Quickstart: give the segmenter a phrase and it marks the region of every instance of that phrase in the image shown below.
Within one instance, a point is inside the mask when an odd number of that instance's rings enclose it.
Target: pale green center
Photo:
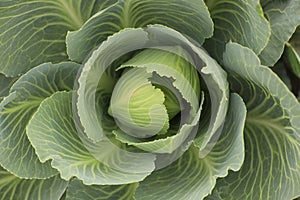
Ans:
[[[109,109],[109,113],[114,119],[120,129],[126,133],[133,136],[143,138],[150,137],[159,134],[164,134],[168,132],[169,128],[169,121],[181,112],[181,107],[180,103],[182,98],[196,108],[199,101],[200,87],[200,83],[197,70],[191,63],[187,61],[188,57],[186,52],[181,47],[172,47],[171,53],[167,47],[162,47],[165,49],[148,49],[141,52],[118,68],[118,70],[126,68],[117,83],[113,91]]]

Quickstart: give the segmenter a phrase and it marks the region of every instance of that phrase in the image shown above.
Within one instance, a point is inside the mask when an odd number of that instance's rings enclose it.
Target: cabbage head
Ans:
[[[0,200],[210,200],[291,200],[300,197],[300,29],[300,0],[87,0],[0,0]]]

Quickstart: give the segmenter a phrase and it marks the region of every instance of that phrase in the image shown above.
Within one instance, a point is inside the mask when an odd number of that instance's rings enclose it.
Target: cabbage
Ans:
[[[300,63],[299,50],[300,0],[277,1],[231,0],[75,0],[5,0],[0,3],[0,199],[82,200],[93,199],[154,200],[269,199],[280,200],[300,197]]]

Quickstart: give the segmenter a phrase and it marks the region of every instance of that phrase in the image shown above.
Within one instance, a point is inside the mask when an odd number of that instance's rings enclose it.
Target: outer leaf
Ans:
[[[291,84],[292,82],[289,76],[288,77],[288,72],[286,68],[285,63],[282,61],[278,61],[274,66],[272,69],[272,71],[273,71],[278,75],[288,88],[292,91],[292,84]]]
[[[299,78],[300,78],[300,56],[297,52],[296,50],[291,44],[287,43],[286,45],[285,52],[284,56],[285,54],[286,62],[288,63],[292,70],[295,75]]]
[[[193,146],[176,162],[169,166],[153,173],[143,181],[140,184],[136,192],[136,197],[138,200],[167,199],[182,200],[180,199],[190,200],[201,199],[211,192],[216,182],[217,177],[223,177],[227,175],[229,169],[236,171],[241,167],[244,157],[243,130],[246,113],[245,106],[241,98],[237,95],[231,95],[230,104],[226,119],[226,124],[222,132],[220,139],[209,154],[205,158],[201,159],[199,157],[199,149]]]
[[[231,199],[272,199],[276,200],[287,199],[292,199],[300,194],[300,104],[278,77],[268,68],[260,65],[259,59],[251,50],[234,43],[228,43],[224,57],[224,66],[231,75],[229,80],[233,90],[239,92],[246,103],[248,111],[245,128],[245,140],[246,152],[245,161],[240,171],[231,173],[225,178],[219,180],[214,191],[222,198]],[[242,59],[236,59],[237,56]]]
[[[97,98],[97,93],[99,78],[101,80],[105,75],[106,84],[116,81],[109,75],[112,73],[106,73],[107,71],[111,71],[115,72],[114,66],[108,67],[115,59],[131,51],[129,43],[132,44],[134,49],[135,49],[144,44],[144,41],[147,40],[147,36],[145,32],[139,29],[135,34],[133,30],[124,30],[121,32],[114,35],[100,45],[98,49],[93,52],[93,53],[83,66],[80,76],[78,78],[78,85],[76,104],[79,122],[82,126],[87,137],[95,141],[99,141],[112,131],[110,127],[105,126],[106,122],[104,120],[106,116],[107,104],[107,100],[101,104],[94,102]],[[98,96],[107,95],[111,96],[112,91],[102,91]],[[122,49],[118,47],[122,45]],[[102,112],[97,112],[98,109]]]
[[[300,98],[300,47],[300,25],[299,27],[294,34],[289,43],[286,43],[285,50],[283,55],[281,61],[277,62],[275,66],[277,65],[277,63],[283,62],[285,65],[288,76],[288,82],[291,84],[287,84],[287,85],[296,97]],[[287,82],[283,79],[285,83]]]
[[[233,41],[239,43],[252,49],[258,54],[260,53],[267,44],[271,32],[270,25],[264,17],[262,9],[258,0],[211,0],[207,2],[214,24],[214,34],[212,38],[205,42],[205,49],[210,52],[210,54],[217,58],[221,61],[225,46],[228,41]]]
[[[87,185],[94,184],[106,185],[125,184],[140,181],[150,174],[154,167],[154,157],[147,157],[142,154],[135,154],[136,158],[132,158],[124,157],[113,149],[106,145],[97,153],[103,158],[99,160],[92,156],[80,139],[74,123],[72,108],[72,92],[57,92],[54,95],[42,102],[37,112],[35,113],[27,127],[27,132],[29,139],[34,147],[39,158],[43,162],[52,159],[51,165],[55,168],[59,170],[62,178],[68,180],[74,176],[78,177],[81,180]],[[124,167],[123,172],[105,165],[100,161],[104,161],[108,157],[116,163],[121,162]],[[133,168],[131,171],[126,171],[126,165]],[[139,168],[135,167],[141,163],[144,165]],[[142,168],[144,171],[140,172]]]
[[[60,90],[68,90],[72,89],[75,77],[78,69],[78,65],[74,63],[63,63],[55,65],[47,63],[33,69],[21,77],[10,89],[10,94],[0,105],[0,134],[1,138],[0,143],[0,162],[3,167],[17,176],[24,178],[43,178],[51,176],[58,172],[51,167],[49,162],[43,164],[40,162],[27,138],[25,129],[26,129],[27,124],[43,99],[49,96],[53,93]]]
[[[21,179],[11,174],[4,170],[5,169],[0,168],[0,199],[3,200],[33,200],[31,199],[38,200],[52,200],[59,199],[63,194],[67,186],[67,182],[60,179],[59,176],[55,176],[49,179],[40,180],[36,179],[31,180]]]
[[[16,80],[16,78],[13,78],[7,77],[2,74],[0,74],[0,103],[3,99],[3,98],[9,94],[9,90],[12,85]]]
[[[282,52],[283,52],[285,43],[289,40],[296,28],[296,27],[300,25],[300,0],[271,1],[263,0],[262,3],[264,5],[263,9],[265,14],[269,20],[271,25],[271,36],[269,41],[267,45],[264,50],[260,53],[259,57],[263,65],[272,66],[276,63],[281,56]]]
[[[300,26],[297,27],[299,28],[297,28],[289,42],[294,48],[295,50],[298,54],[299,56],[300,52]]]
[[[142,1],[138,0],[120,0],[117,4],[98,13],[89,19],[80,30],[73,32],[69,32],[67,38],[67,49],[70,59],[75,61],[82,62],[87,54],[95,47],[102,42],[109,36],[127,27],[144,27],[149,24],[162,24],[175,29],[182,33],[186,34],[200,43],[203,43],[204,39],[211,36],[213,31],[213,25],[207,9],[203,1],[204,0],[191,0],[187,1],[177,0],[158,0],[154,1],[150,0],[146,0]]]
[[[95,1],[93,8],[92,15],[93,15],[98,12],[105,9],[106,8],[111,6],[117,2],[119,0],[95,0],[94,3]]]
[[[134,200],[133,196],[136,188],[137,184],[124,185],[116,186],[110,186],[90,185],[88,186],[83,184],[80,180],[76,179],[72,179],[69,184],[67,191],[67,193],[66,200],[83,200],[81,199],[88,200]]]
[[[78,30],[84,22],[89,18],[92,12],[95,0],[88,1],[76,0],[55,0],[51,1],[43,0],[15,0],[13,1],[0,1],[0,8],[0,72],[10,76],[16,76],[27,71],[35,66],[45,62],[59,62],[67,59],[65,43],[65,37],[68,30]],[[101,8],[100,1],[97,1],[97,7]],[[108,1],[103,1],[103,4],[105,8]]]

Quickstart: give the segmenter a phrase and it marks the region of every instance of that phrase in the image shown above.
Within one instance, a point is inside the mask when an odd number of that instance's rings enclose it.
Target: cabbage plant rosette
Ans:
[[[109,1],[18,1],[13,2],[7,1],[0,3],[0,51],[1,58],[0,75],[0,162],[1,168],[0,195],[2,199],[178,199],[292,199],[300,196],[300,103],[289,89],[268,66],[273,66],[281,56],[284,46],[300,23],[300,1],[275,2],[271,1],[210,1],[194,0],[182,1],[174,0],[145,1],[131,0]],[[10,39],[9,35],[16,35],[19,40]],[[288,19],[283,28],[277,26]]]

